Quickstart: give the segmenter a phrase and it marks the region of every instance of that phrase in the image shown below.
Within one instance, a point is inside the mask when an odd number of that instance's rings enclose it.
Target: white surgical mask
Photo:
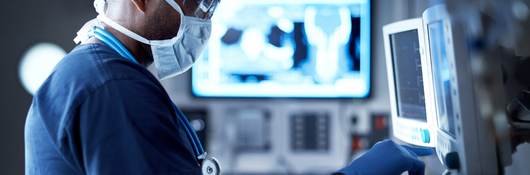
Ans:
[[[152,55],[159,79],[163,80],[183,73],[190,69],[195,61],[199,58],[206,45],[211,33],[211,22],[210,20],[193,17],[185,16],[179,5],[173,0],[164,0],[180,14],[181,19],[179,29],[177,35],[173,38],[165,40],[149,40],[135,33],[112,20],[105,15],[102,10],[97,10],[99,14],[97,19],[118,31],[131,38],[138,41],[151,46]],[[101,5],[95,3],[96,9]]]

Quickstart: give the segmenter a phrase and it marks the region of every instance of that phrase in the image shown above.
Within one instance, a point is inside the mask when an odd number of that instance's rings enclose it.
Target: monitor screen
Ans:
[[[445,38],[444,30],[442,20],[428,25],[429,42],[431,50],[432,67],[433,73],[434,85],[437,110],[438,123],[438,127],[445,132],[454,136],[455,134],[454,118],[453,101],[451,93],[451,89],[452,85],[451,80],[451,69],[450,69],[444,40]]]
[[[427,119],[426,112],[425,99],[422,70],[419,38],[417,30],[412,30],[408,31],[402,32],[389,35],[392,53],[392,57],[394,70],[395,90],[397,96],[396,100],[398,116],[400,117],[417,120],[426,121]]]
[[[212,19],[212,34],[206,51],[193,67],[192,74],[192,91],[195,96],[202,97],[270,97],[305,98],[366,98],[370,93],[370,0],[223,0],[219,5]]]

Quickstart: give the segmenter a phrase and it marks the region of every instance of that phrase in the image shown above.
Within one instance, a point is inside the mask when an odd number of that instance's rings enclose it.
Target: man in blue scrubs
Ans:
[[[25,132],[26,175],[41,174],[59,175],[64,174],[182,174],[201,174],[200,162],[184,126],[178,120],[180,113],[173,105],[168,95],[160,84],[159,79],[177,75],[187,70],[198,56],[209,35],[208,22],[219,0],[97,0],[95,4],[98,10],[100,25],[89,26],[91,35],[65,57],[35,95],[27,117]],[[415,155],[390,141],[385,141],[378,144],[369,152],[337,173],[342,174],[397,174],[406,171],[422,174],[424,165]],[[156,78],[145,68],[154,62],[158,73]]]

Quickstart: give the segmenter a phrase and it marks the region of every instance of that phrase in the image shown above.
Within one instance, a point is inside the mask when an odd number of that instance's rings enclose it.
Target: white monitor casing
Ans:
[[[425,44],[425,33],[423,27],[423,23],[421,18],[416,18],[397,22],[383,26],[383,30],[384,44],[388,77],[390,102],[391,108],[392,132],[394,137],[402,141],[415,146],[428,147],[434,147],[436,144],[436,128],[437,128],[434,104],[433,90],[431,77],[426,75],[431,75],[431,71],[429,65],[427,57],[428,53]],[[390,37],[394,34],[410,31],[417,30],[419,42],[419,46],[424,86],[426,117],[426,121],[423,121],[411,119],[404,116],[399,116],[397,99],[396,82],[394,66],[393,50]]]

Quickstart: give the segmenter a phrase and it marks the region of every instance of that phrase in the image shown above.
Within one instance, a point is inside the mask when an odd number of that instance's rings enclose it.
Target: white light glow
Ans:
[[[286,18],[283,18],[278,20],[278,26],[283,32],[288,33],[294,32],[293,31],[294,29],[294,25],[293,21]]]
[[[265,47],[266,40],[264,36],[262,34],[263,32],[258,30],[258,29],[251,28],[243,32],[241,42],[241,46],[245,54],[248,55],[249,59],[253,60],[257,60],[260,55]]]
[[[24,54],[21,60],[19,67],[19,75],[21,82],[23,86],[29,93],[33,95],[37,91],[47,78],[52,72],[54,68],[67,53],[60,47],[54,44],[46,43],[41,43],[33,46]]]
[[[279,18],[284,15],[284,12],[282,8],[278,7],[272,7],[267,10],[267,11],[269,15],[270,16],[275,18]]]

